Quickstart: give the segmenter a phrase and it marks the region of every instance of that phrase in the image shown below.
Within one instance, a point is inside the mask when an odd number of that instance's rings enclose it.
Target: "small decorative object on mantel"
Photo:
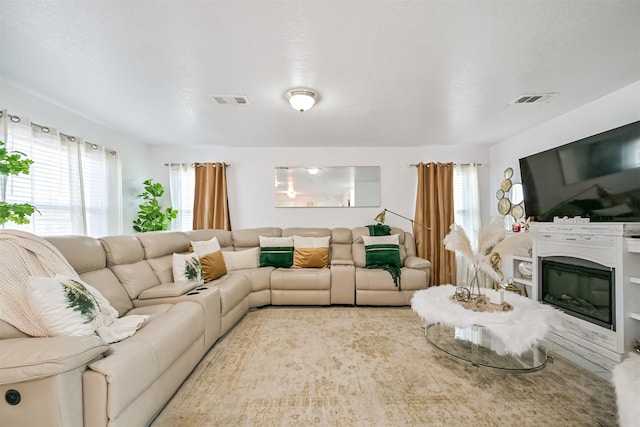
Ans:
[[[498,282],[504,280],[504,276],[501,271],[502,257],[507,256],[527,254],[532,241],[530,232],[517,233],[507,239],[502,219],[498,219],[479,231],[477,251],[473,250],[469,239],[463,228],[455,223],[450,226],[450,231],[443,241],[446,249],[458,253],[471,264],[472,275],[466,287],[457,287],[452,299],[467,308],[476,311],[507,311],[513,308],[508,304],[493,304],[481,293],[480,280],[483,275]]]
[[[518,266],[518,269],[520,273],[523,277],[530,278],[532,275],[532,263],[530,262],[520,262]]]
[[[590,218],[582,218],[581,216],[577,216],[569,218],[568,216],[560,217],[555,216],[553,220],[554,225],[555,224],[583,224],[590,223]]]

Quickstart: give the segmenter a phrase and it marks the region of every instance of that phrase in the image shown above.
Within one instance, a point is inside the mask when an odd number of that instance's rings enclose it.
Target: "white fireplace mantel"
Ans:
[[[539,300],[541,284],[539,278],[539,258],[553,256],[565,256],[589,260],[614,270],[615,331],[605,328],[563,313],[563,329],[553,333],[550,340],[589,361],[610,371],[623,359],[624,355],[632,350],[632,341],[640,338],[640,275],[640,239],[633,236],[640,236],[640,223],[594,223],[580,224],[532,223],[531,228],[535,235],[533,251],[534,266],[532,279],[533,287],[532,298]]]

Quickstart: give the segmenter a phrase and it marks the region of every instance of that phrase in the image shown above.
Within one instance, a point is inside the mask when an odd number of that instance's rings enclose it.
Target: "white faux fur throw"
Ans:
[[[513,306],[513,310],[506,312],[478,312],[467,309],[450,298],[457,287],[450,285],[441,285],[418,291],[412,296],[411,307],[427,324],[434,324],[438,323],[453,327],[466,327],[474,325],[481,325],[489,330],[503,342],[506,351],[515,355],[519,355],[530,349],[536,341],[545,337],[552,327],[559,328],[561,324],[558,310],[512,292],[504,292],[504,300]],[[481,289],[482,293],[490,297],[492,293],[498,292],[491,289]]]
[[[27,293],[27,285],[30,276],[43,277],[53,277],[59,274],[78,280],[79,276],[57,248],[47,241],[30,233],[16,230],[0,230],[0,319],[9,323],[26,334],[36,337],[44,337],[49,336],[47,329],[41,324],[37,316],[32,312]],[[107,343],[119,341],[134,334],[139,327],[147,320],[148,316],[134,315],[117,318],[117,312],[101,294],[96,290],[96,298],[103,314],[95,332]]]
[[[613,369],[613,380],[615,387],[619,418],[619,423],[621,427],[628,427],[637,426],[640,419],[640,355],[631,352],[627,358]]]

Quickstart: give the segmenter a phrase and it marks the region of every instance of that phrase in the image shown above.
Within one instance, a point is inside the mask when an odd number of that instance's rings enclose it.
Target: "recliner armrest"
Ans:
[[[0,340],[0,384],[9,384],[43,378],[60,374],[73,370],[83,365],[87,365],[99,357],[109,349],[109,345],[93,334],[92,336],[67,336],[40,338],[17,338]]]
[[[404,265],[405,267],[417,269],[426,271],[430,269],[431,265],[431,262],[423,258],[415,256],[407,256],[404,261]]]

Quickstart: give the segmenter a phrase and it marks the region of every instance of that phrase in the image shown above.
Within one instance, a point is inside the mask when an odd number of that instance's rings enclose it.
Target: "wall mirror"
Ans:
[[[304,166],[302,167],[275,167],[275,188],[274,199],[276,207],[380,207],[380,166]]]

